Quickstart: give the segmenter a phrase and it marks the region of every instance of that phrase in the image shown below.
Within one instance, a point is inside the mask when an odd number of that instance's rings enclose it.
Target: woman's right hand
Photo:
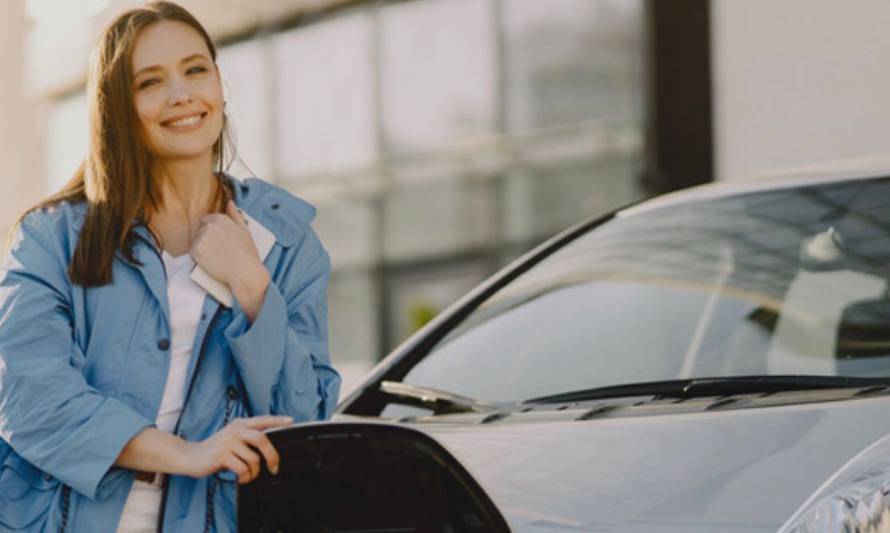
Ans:
[[[268,415],[236,419],[204,441],[187,443],[187,451],[185,459],[187,463],[187,475],[198,478],[207,476],[225,470],[230,470],[238,476],[238,483],[249,483],[259,475],[261,458],[265,459],[267,467],[272,474],[277,474],[279,466],[279,455],[263,431],[291,425],[295,422],[291,417]]]

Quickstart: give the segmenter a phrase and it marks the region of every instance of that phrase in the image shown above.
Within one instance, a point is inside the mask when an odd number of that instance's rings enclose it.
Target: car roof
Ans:
[[[862,158],[832,161],[753,175],[748,177],[715,182],[666,194],[632,206],[618,212],[615,216],[622,217],[631,216],[661,208],[695,201],[716,199],[739,194],[744,194],[836,182],[885,177],[890,175],[890,156],[874,156]]]

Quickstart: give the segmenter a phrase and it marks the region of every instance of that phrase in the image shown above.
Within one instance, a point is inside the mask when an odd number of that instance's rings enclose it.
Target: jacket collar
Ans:
[[[222,175],[228,185],[236,205],[269,230],[275,237],[277,243],[286,248],[294,246],[308,229],[316,211],[314,207],[284,190],[259,179],[249,178],[242,181],[229,175]],[[123,262],[129,264],[139,271],[153,296],[161,305],[165,312],[169,314],[163,262],[157,249],[154,238],[146,225],[134,220],[133,232],[139,237],[133,249],[134,257],[141,265],[129,263],[118,249],[114,254]],[[75,234],[79,233],[83,225],[87,209],[86,203],[69,204],[73,212],[72,228]]]
[[[292,247],[307,230],[317,211],[313,206],[282,189],[256,178],[249,178],[242,181],[225,174],[224,179],[229,185],[234,195],[235,204],[275,235],[277,243],[284,247]]]
[[[285,247],[292,247],[307,229],[315,217],[316,211],[313,206],[282,189],[256,178],[241,180],[224,173],[223,180],[228,184],[236,205],[269,230],[276,238],[276,242]],[[79,204],[75,206],[75,215],[73,223],[74,232],[79,232],[83,225],[87,209],[86,204]],[[147,227],[135,220],[133,230],[148,243],[155,243]]]

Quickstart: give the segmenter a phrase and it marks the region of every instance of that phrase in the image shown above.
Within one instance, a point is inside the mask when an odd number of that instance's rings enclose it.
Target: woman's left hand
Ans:
[[[270,277],[259,257],[251,236],[247,229],[245,220],[232,201],[228,202],[225,214],[215,213],[204,216],[193,240],[189,253],[193,260],[212,277],[227,285],[251,322],[259,311]]]

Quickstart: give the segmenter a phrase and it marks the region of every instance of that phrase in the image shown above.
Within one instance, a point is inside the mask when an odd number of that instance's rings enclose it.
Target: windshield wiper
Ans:
[[[464,413],[469,412],[486,412],[497,408],[497,406],[480,400],[441,390],[392,381],[382,381],[378,390],[388,395],[401,399],[412,400],[413,403],[432,408],[436,414]]]
[[[890,378],[867,378],[842,376],[794,375],[761,375],[755,376],[710,377],[624,384],[567,392],[525,400],[523,403],[558,403],[587,400],[649,395],[657,397],[672,398],[689,398],[751,393],[768,393],[801,390],[809,390],[843,388],[861,388],[877,386],[890,386]]]

